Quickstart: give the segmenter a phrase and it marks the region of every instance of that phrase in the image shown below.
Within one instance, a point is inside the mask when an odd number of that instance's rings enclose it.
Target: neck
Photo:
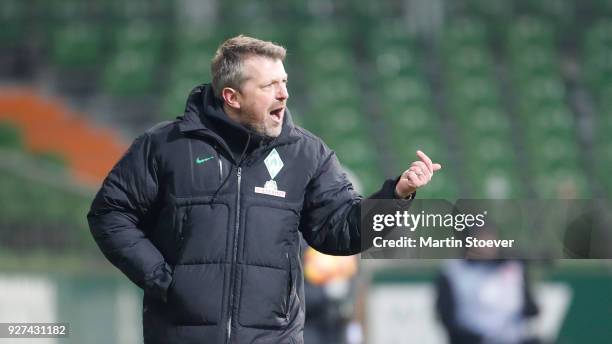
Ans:
[[[240,121],[240,116],[237,110],[234,109],[230,107],[225,103],[223,105],[223,109],[224,111],[231,120],[238,124],[242,124]]]

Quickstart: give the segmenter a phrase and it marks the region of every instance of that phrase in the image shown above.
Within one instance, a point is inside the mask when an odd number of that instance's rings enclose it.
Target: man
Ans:
[[[198,86],[189,95],[184,115],[174,121],[157,125],[138,138],[109,174],[93,202],[88,218],[92,234],[106,257],[144,291],[143,310],[143,328],[145,343],[302,343],[304,319],[303,277],[299,245],[299,231],[311,246],[324,253],[338,255],[350,255],[360,252],[359,205],[362,199],[353,189],[332,151],[314,135],[294,125],[286,107],[288,97],[287,78],[283,65],[285,49],[274,44],[243,36],[228,39],[219,48],[211,63],[212,84]],[[417,152],[420,158],[396,180],[388,180],[373,198],[412,198],[416,189],[426,184],[441,166],[433,163],[423,152]]]

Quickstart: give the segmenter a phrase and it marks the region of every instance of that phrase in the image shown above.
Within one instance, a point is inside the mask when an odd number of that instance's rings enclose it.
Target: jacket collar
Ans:
[[[179,120],[178,125],[180,131],[184,133],[189,132],[201,132],[211,134],[220,138],[227,144],[228,138],[232,138],[251,135],[251,140],[256,142],[264,138],[230,119],[223,110],[221,102],[213,95],[212,87],[208,84],[203,84],[195,87],[189,94],[183,116],[178,117]],[[286,109],[281,132],[278,138],[273,139],[271,144],[275,146],[294,142],[299,139],[290,112]]]

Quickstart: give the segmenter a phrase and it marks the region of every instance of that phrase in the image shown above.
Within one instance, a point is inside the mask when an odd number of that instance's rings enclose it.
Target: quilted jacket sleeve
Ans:
[[[160,252],[147,237],[144,231],[141,227],[144,219],[151,208],[157,196],[158,188],[155,162],[150,153],[151,142],[149,134],[144,134],[135,140],[127,152],[113,168],[104,181],[92,204],[87,216],[91,232],[100,249],[110,262],[118,268],[133,282],[144,289],[146,293],[165,300],[166,292],[172,278],[171,269]]]
[[[308,244],[323,253],[333,255],[351,255],[356,254],[367,248],[361,246],[360,215],[360,204],[363,198],[354,189],[340,165],[335,153],[321,142],[319,167],[307,187],[300,225],[300,229]],[[373,199],[393,199],[396,180],[389,179],[385,181],[381,189],[369,198]]]

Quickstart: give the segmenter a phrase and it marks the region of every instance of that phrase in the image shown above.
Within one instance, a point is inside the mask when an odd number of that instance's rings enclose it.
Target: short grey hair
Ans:
[[[244,59],[250,56],[262,56],[283,61],[286,55],[286,49],[283,47],[274,43],[242,35],[231,38],[222,43],[217,50],[211,62],[212,85],[214,93],[218,98],[222,98],[222,92],[223,88],[228,87],[239,89],[242,84],[246,79],[242,69]]]

